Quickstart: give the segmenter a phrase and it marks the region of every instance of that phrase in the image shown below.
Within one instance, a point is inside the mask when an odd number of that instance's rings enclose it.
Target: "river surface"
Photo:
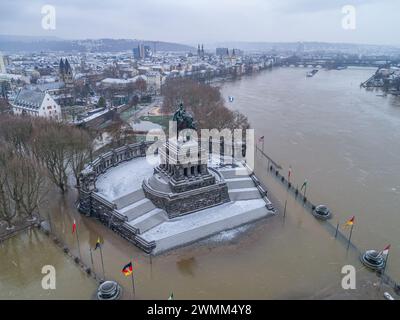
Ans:
[[[287,175],[289,166],[292,166],[292,183],[301,185],[306,178],[309,182],[307,192],[313,203],[326,203],[335,213],[335,218],[343,222],[351,215],[357,216],[353,237],[354,242],[362,248],[374,248],[380,250],[388,244],[392,244],[388,266],[390,273],[400,279],[400,97],[382,96],[382,92],[374,90],[367,91],[358,85],[372,75],[375,70],[368,68],[351,68],[339,71],[320,70],[313,78],[305,78],[306,68],[279,68],[224,85],[222,89],[224,96],[232,95],[236,98],[230,107],[240,110],[247,115],[258,137],[265,136],[265,153],[284,167],[282,174]],[[279,194],[283,199],[281,190],[273,188],[273,192]]]
[[[292,165],[292,181],[301,185],[305,177],[309,180],[308,195],[313,202],[328,204],[342,223],[349,215],[357,215],[352,239],[359,247],[381,249],[388,243],[392,244],[388,271],[396,280],[400,279],[399,199],[400,195],[400,103],[391,97],[378,97],[376,92],[367,92],[359,88],[359,83],[371,76],[372,69],[351,69],[339,71],[320,71],[314,78],[305,78],[306,69],[282,68],[248,77],[222,85],[223,96],[234,95],[235,101],[228,105],[247,114],[257,136],[265,136],[265,151],[286,169]],[[334,238],[331,232],[303,208],[268,171],[266,161],[256,154],[256,173],[267,186],[279,214],[238,230],[224,232],[194,245],[151,258],[95,220],[81,215],[75,209],[76,192],[73,188],[64,198],[54,195],[41,214],[51,216],[52,229],[76,256],[80,253],[87,266],[92,266],[89,250],[100,236],[104,239],[103,250],[105,277],[119,282],[123,287],[123,299],[133,299],[131,278],[123,275],[120,270],[128,261],[133,261],[136,299],[166,299],[173,291],[175,299],[354,299],[381,299],[384,291],[392,291],[379,284],[378,278],[360,264],[357,252],[351,249],[346,253],[346,242]],[[83,274],[70,260],[46,238],[35,230],[5,241],[0,247],[0,272],[1,298],[64,298],[91,299],[97,283]],[[51,296],[40,287],[41,276],[39,265],[55,263],[60,282],[70,279],[68,286],[61,284]],[[342,267],[348,264],[354,265],[357,271],[357,290],[345,290],[341,289]],[[93,254],[94,271],[101,277],[103,273],[100,253],[97,249]],[[73,218],[77,223],[80,247],[71,231]],[[37,266],[28,272],[26,265],[33,262]],[[287,203],[286,217],[282,215],[285,199]]]

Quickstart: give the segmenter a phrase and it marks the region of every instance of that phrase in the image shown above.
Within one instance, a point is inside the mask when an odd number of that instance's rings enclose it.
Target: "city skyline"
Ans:
[[[56,0],[49,2],[40,0],[33,3],[25,0],[16,2],[5,0],[0,5],[3,15],[0,25],[1,34],[58,37],[64,39],[115,38],[159,40],[189,44],[204,43],[213,43],[227,41],[262,42],[320,42],[395,45],[400,44],[396,39],[396,31],[400,27],[400,23],[396,17],[400,4],[393,0],[336,0],[332,1],[310,0],[270,0],[266,1],[256,0],[245,1],[237,0],[202,1],[198,0],[187,1],[171,0],[166,1],[156,0],[143,2],[133,1],[129,2],[118,0],[111,3],[90,1],[80,2],[73,0],[66,3]],[[45,30],[42,26],[42,20],[45,15],[41,11],[44,5],[53,5],[56,13],[56,24],[54,30]],[[346,15],[341,11],[345,5],[352,5],[355,9],[355,29],[344,29],[341,22]]]

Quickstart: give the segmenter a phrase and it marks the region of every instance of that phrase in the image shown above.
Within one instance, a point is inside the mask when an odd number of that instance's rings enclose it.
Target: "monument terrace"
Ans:
[[[96,218],[113,230],[148,253],[156,254],[206,238],[223,231],[236,228],[276,213],[264,190],[245,160],[235,158],[235,147],[242,149],[242,145],[224,141],[230,145],[217,154],[213,154],[199,142],[196,135],[191,134],[196,127],[194,120],[186,111],[182,104],[172,117],[177,127],[177,135],[171,136],[154,152],[147,152],[154,142],[137,143],[118,148],[100,156],[86,167],[80,174],[79,208],[82,213]]]

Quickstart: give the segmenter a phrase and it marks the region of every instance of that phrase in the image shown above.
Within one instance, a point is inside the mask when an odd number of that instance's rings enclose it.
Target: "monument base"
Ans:
[[[168,179],[160,172],[156,173],[151,177],[143,181],[142,187],[146,197],[157,207],[164,210],[170,219],[222,204],[230,201],[227,184],[225,182],[222,176],[216,171],[209,174],[215,179],[214,184],[183,192],[176,193],[171,190]]]

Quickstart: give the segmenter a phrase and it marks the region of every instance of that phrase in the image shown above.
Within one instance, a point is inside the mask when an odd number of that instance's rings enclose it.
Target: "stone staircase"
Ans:
[[[247,168],[239,168],[237,169],[233,169],[221,170],[222,175],[223,175],[228,186],[228,191],[231,201],[247,200],[258,199],[261,197],[260,193],[255,184],[253,180],[249,175],[250,173]]]
[[[118,210],[126,207],[136,202],[145,198],[145,196],[143,191],[140,187],[140,189],[136,190],[117,199],[113,201],[116,205]]]
[[[135,219],[128,222],[129,225],[137,229],[137,233],[139,234],[143,233],[160,224],[168,220],[167,214],[164,210],[157,208],[154,209],[139,217]]]
[[[140,234],[160,224],[168,219],[165,211],[161,209],[155,207],[153,203],[148,199],[146,198],[142,189],[140,189],[135,191],[121,197],[113,201],[117,207],[116,211],[123,217],[125,217],[127,226],[130,230],[135,230],[135,234]]]

